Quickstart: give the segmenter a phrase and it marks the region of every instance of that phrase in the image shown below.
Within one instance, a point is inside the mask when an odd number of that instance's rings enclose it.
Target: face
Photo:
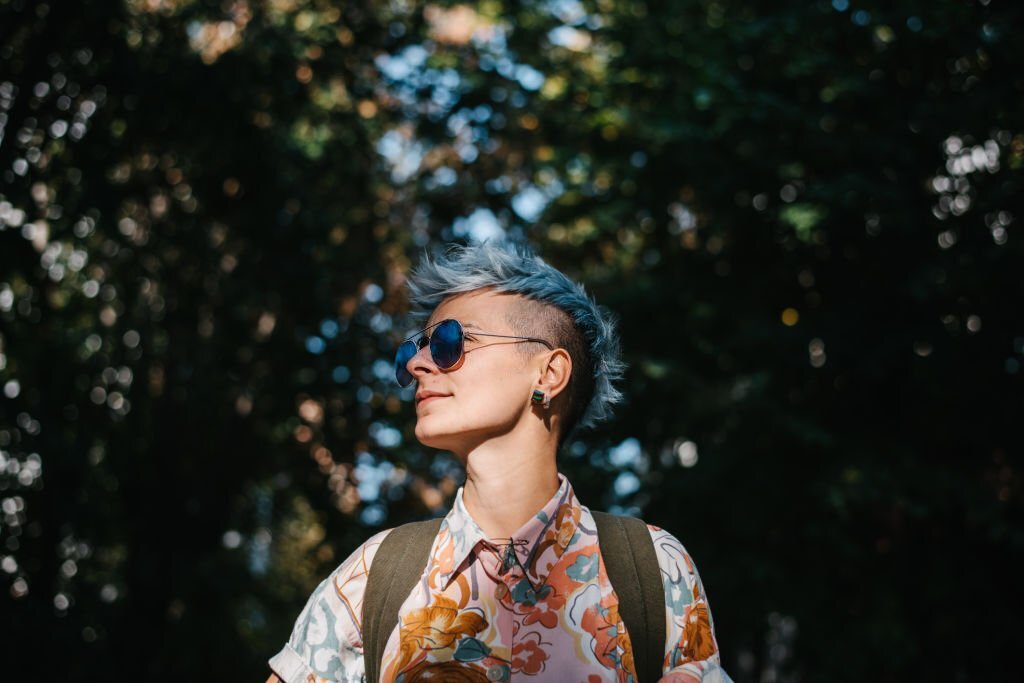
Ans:
[[[518,295],[496,293],[489,290],[479,290],[447,298],[435,309],[426,326],[451,318],[460,321],[466,333],[463,358],[447,370],[440,370],[431,358],[428,345],[420,349],[405,365],[414,378],[417,392],[435,392],[443,396],[416,399],[416,437],[424,445],[461,454],[490,438],[511,432],[531,414],[530,397],[539,377],[545,350],[542,345],[530,345],[538,350],[532,361],[525,358],[517,346],[529,342],[486,336],[477,336],[477,332],[507,335],[521,335],[506,322],[516,303]]]

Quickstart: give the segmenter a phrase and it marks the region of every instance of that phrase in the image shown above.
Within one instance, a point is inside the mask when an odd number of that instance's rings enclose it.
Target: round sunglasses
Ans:
[[[446,319],[425,328],[421,332],[406,340],[397,348],[395,359],[395,367],[396,379],[401,387],[405,387],[412,383],[414,377],[406,368],[407,363],[420,349],[429,344],[430,352],[433,362],[439,369],[446,370],[456,365],[464,354],[465,332],[460,322],[454,319]],[[497,337],[537,342],[543,344],[549,349],[553,350],[553,346],[543,339],[477,332],[473,330],[473,335]],[[436,328],[428,338],[425,333],[432,328]],[[419,341],[412,341],[419,337]]]

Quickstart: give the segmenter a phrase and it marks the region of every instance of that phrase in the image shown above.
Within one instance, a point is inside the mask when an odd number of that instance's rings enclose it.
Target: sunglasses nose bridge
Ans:
[[[402,372],[396,372],[399,381],[404,387],[419,379],[418,373],[446,371],[458,365],[463,356],[463,345],[464,335],[460,324],[454,320],[446,320],[433,327],[433,335],[425,339],[421,337],[416,341],[407,341],[402,345],[415,344],[415,350],[403,366],[404,374],[409,375],[406,383]],[[425,353],[425,358],[419,357]]]
[[[406,362],[404,367],[411,377],[411,382],[418,381],[420,376],[426,372],[437,372],[440,370],[434,361],[428,344],[417,348],[415,352]]]

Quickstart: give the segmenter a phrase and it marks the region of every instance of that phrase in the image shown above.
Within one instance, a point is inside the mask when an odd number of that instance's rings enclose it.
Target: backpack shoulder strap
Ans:
[[[642,520],[592,510],[598,534],[600,551],[612,585],[619,599],[619,611],[630,637],[639,683],[655,682],[661,677],[665,640],[665,596],[660,569],[650,532]]]
[[[366,683],[378,683],[381,662],[388,639],[398,621],[399,609],[414,587],[429,559],[429,554],[443,519],[439,518],[418,522],[413,522],[395,528],[386,535],[371,563],[364,595],[362,613],[365,677]]]

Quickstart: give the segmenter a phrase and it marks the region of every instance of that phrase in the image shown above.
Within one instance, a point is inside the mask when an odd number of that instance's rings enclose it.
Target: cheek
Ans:
[[[529,398],[530,386],[523,368],[517,365],[507,363],[501,364],[495,363],[482,368],[478,372],[468,373],[463,377],[458,378],[458,382],[455,386],[461,400],[466,403],[471,403],[481,408],[516,405]]]
[[[450,385],[454,396],[439,401],[433,409],[428,408],[418,415],[417,429],[425,434],[439,428],[446,432],[456,433],[490,425],[505,424],[516,419],[529,404],[531,390],[520,368],[497,366],[486,368],[486,372],[466,372]],[[460,373],[471,368],[461,368]],[[473,370],[484,370],[478,367]]]
[[[450,407],[454,408],[451,418],[468,426],[488,422],[501,422],[521,410],[522,404],[518,383],[512,378],[503,378],[477,382],[456,389],[457,393]]]

